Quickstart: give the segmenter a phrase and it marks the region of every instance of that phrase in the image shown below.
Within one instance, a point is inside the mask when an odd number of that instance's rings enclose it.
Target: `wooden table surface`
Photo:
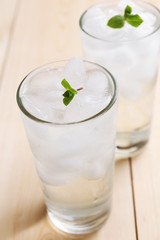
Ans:
[[[0,109],[1,113],[0,120],[0,224],[0,240],[28,240],[32,239],[37,240],[61,240],[76,239],[53,229],[48,222],[43,197],[27,140],[25,134],[19,110],[16,103],[16,90],[20,82],[28,72],[38,66],[51,61],[71,58],[74,56],[82,56],[79,27],[78,22],[79,18],[83,11],[98,0],[0,0]],[[112,212],[109,219],[101,230],[93,234],[80,238],[86,240],[160,240],[160,146],[159,142],[160,136],[160,81],[158,81],[154,106],[154,115],[152,125],[152,130],[151,139],[145,150],[138,158],[123,160],[116,162]],[[151,0],[156,6],[160,7],[160,0]]]

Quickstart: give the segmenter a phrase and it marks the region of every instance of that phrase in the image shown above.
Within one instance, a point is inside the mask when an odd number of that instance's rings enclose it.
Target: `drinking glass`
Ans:
[[[99,28],[99,37],[86,30],[84,26],[86,21],[92,18],[91,14],[87,14],[92,7],[97,7],[106,13],[110,11],[110,9],[115,9],[119,1],[108,1],[94,5],[83,13],[80,19],[80,26],[83,51],[85,59],[99,64],[103,66],[113,73],[118,83],[119,87],[118,116],[116,147],[116,158],[125,158],[134,156],[141,152],[148,141],[150,135],[153,104],[155,88],[157,77],[160,49],[160,12],[156,7],[149,3],[135,0],[134,3],[139,7],[156,16],[156,21],[152,32],[144,36],[138,35],[135,39],[130,37],[128,40],[119,39],[119,34],[116,39],[116,34],[123,33],[123,29],[114,30],[114,40],[103,38]],[[110,31],[109,26],[107,30],[106,22],[105,26],[107,31]],[[93,24],[93,29],[97,27]]]
[[[87,71],[98,70],[104,75],[108,86],[108,93],[103,97],[108,98],[107,94],[111,95],[108,104],[102,110],[97,112],[93,116],[75,121],[53,122],[46,119],[42,114],[48,106],[44,107],[44,93],[37,103],[38,109],[32,101],[39,93],[46,91],[52,98],[52,104],[55,108],[52,113],[62,115],[61,109],[57,109],[58,103],[54,99],[57,89],[53,89],[48,85],[53,72],[62,72],[67,61],[60,61],[45,65],[34,70],[26,76],[19,86],[17,92],[17,102],[20,109],[24,125],[37,170],[39,176],[50,221],[58,228],[65,232],[79,234],[91,232],[101,227],[109,216],[111,201],[111,197],[113,177],[116,128],[116,110],[117,86],[114,77],[104,68],[96,64],[90,62],[84,61]],[[28,91],[29,101],[25,95],[31,85],[34,87],[34,93]],[[93,83],[98,86],[100,82]],[[62,101],[60,96],[58,100]]]

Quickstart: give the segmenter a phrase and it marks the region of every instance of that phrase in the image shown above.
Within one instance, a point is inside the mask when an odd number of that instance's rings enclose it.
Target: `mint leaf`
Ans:
[[[75,89],[71,88],[70,90],[73,94],[77,94],[77,91]]]
[[[70,97],[70,93],[73,94],[72,92],[69,91],[71,90],[68,90],[62,95],[65,97]]]
[[[70,84],[68,83],[66,79],[63,79],[61,82],[62,85],[65,89],[70,90],[71,88]]]
[[[65,91],[63,95],[64,99],[63,97],[63,102],[66,106],[71,102],[75,95],[75,94],[79,93],[74,89],[73,89],[67,81],[66,79],[63,79],[61,82],[62,86],[68,91]],[[76,90],[78,90],[78,91],[83,89],[84,88],[80,88]]]
[[[124,18],[122,15],[117,15],[115,16],[110,19],[109,20],[107,24],[109,27],[114,28],[122,28],[123,27],[125,23]]]
[[[132,9],[128,4],[125,9],[124,17],[126,18],[130,13],[131,15]]]
[[[120,15],[117,15],[109,19],[108,23],[107,24],[109,27],[114,28],[121,28],[125,25],[125,21],[128,21],[126,22],[134,27],[138,27],[143,21],[142,19],[138,14],[134,15],[130,14],[132,13],[132,8],[128,5],[127,5],[124,11],[124,16]]]
[[[143,21],[141,17],[140,16],[136,14],[137,15],[128,15],[126,19],[127,23],[128,23],[134,27],[138,27]]]
[[[66,106],[71,102],[75,95],[75,93],[74,95],[71,91],[70,93],[70,90],[68,90],[62,95],[64,96],[63,101],[63,102]]]
[[[66,98],[63,99],[63,103],[67,106],[72,100],[74,96],[75,95],[70,96],[72,97]]]
[[[66,79],[63,79],[61,82],[62,86],[67,90],[70,90],[73,94],[77,94],[77,91],[71,87],[69,83],[68,83]]]

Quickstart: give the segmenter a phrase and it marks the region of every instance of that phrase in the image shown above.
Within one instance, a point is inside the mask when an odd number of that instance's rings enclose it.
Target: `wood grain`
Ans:
[[[13,27],[16,13],[17,7],[17,0],[11,0],[13,1],[7,0],[0,0],[0,20],[1,18],[0,25],[0,77],[2,74],[2,72],[5,61],[7,58],[7,54],[9,49],[12,32]]]
[[[6,59],[6,63],[3,69],[3,78],[1,79],[0,98],[0,107],[1,111],[0,126],[0,151],[1,155],[0,162],[0,187],[1,191],[0,200],[0,239],[7,240],[26,240],[30,239],[39,240],[60,240],[77,239],[77,237],[68,235],[60,232],[52,227],[48,222],[42,193],[27,140],[25,134],[22,122],[15,98],[17,86],[26,74],[37,66],[51,61],[69,58],[82,55],[78,21],[81,14],[84,10],[94,3],[100,1],[92,0],[26,0],[21,0],[18,4],[18,10],[16,13],[16,20],[10,33],[11,40]],[[130,165],[129,160],[120,161],[116,163],[113,197],[113,205],[111,215],[109,219],[101,230],[90,235],[81,237],[81,239],[88,240],[102,240],[106,239],[113,240],[136,240],[136,221],[138,226],[138,240],[159,240],[159,236],[160,210],[159,206],[160,198],[159,158],[160,152],[158,148],[160,114],[158,110],[160,102],[159,93],[157,91],[155,106],[155,111],[151,141],[143,154],[137,158]],[[10,12],[7,17],[4,13],[8,10],[5,8],[4,12],[1,16],[12,25],[13,19],[13,14],[16,1],[12,0]],[[0,50],[6,52],[6,45],[1,44],[0,40]],[[134,209],[134,202],[133,193],[135,198],[135,203],[136,209]],[[4,53],[1,65],[4,60]],[[0,4],[5,1],[0,0]]]
[[[144,152],[136,158],[132,160],[133,179],[136,211],[136,218],[138,229],[138,239],[143,240],[149,240],[151,239],[156,240],[160,240],[160,179],[160,173],[159,175],[160,167],[160,150],[159,146],[160,132],[160,109],[159,111],[160,103],[160,74],[159,75],[157,81],[156,92],[155,97],[153,117],[152,126],[152,130],[150,140]],[[147,2],[149,2],[160,8],[160,1],[151,0]],[[159,68],[159,74],[160,70]]]
[[[160,239],[160,186],[160,173],[159,175],[160,167],[160,152],[159,148],[160,130],[160,113],[159,109],[160,103],[160,78],[159,76],[158,81],[156,95],[154,110],[154,115],[152,125],[152,132],[151,136],[150,141],[144,152],[138,157],[132,160],[134,189],[135,195],[136,212],[138,229],[138,233],[139,239],[143,239],[148,240],[152,239],[156,240]]]

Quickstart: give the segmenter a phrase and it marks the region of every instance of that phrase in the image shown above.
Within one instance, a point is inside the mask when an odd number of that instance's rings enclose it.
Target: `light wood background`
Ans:
[[[49,225],[46,215],[45,207],[42,194],[29,147],[25,134],[22,122],[15,98],[17,88],[20,82],[29,71],[40,65],[51,61],[64,59],[82,55],[78,20],[83,11],[98,0],[0,0],[0,113],[1,111],[0,120],[0,240],[60,240],[77,239],[73,236],[71,237],[55,230]],[[136,158],[123,160],[116,163],[112,211],[110,218],[101,230],[88,236],[81,237],[81,239],[90,240],[160,240],[160,140],[160,81],[158,81],[154,107],[154,116],[153,118],[151,139],[143,154]],[[160,8],[160,0],[151,0],[151,2]]]

